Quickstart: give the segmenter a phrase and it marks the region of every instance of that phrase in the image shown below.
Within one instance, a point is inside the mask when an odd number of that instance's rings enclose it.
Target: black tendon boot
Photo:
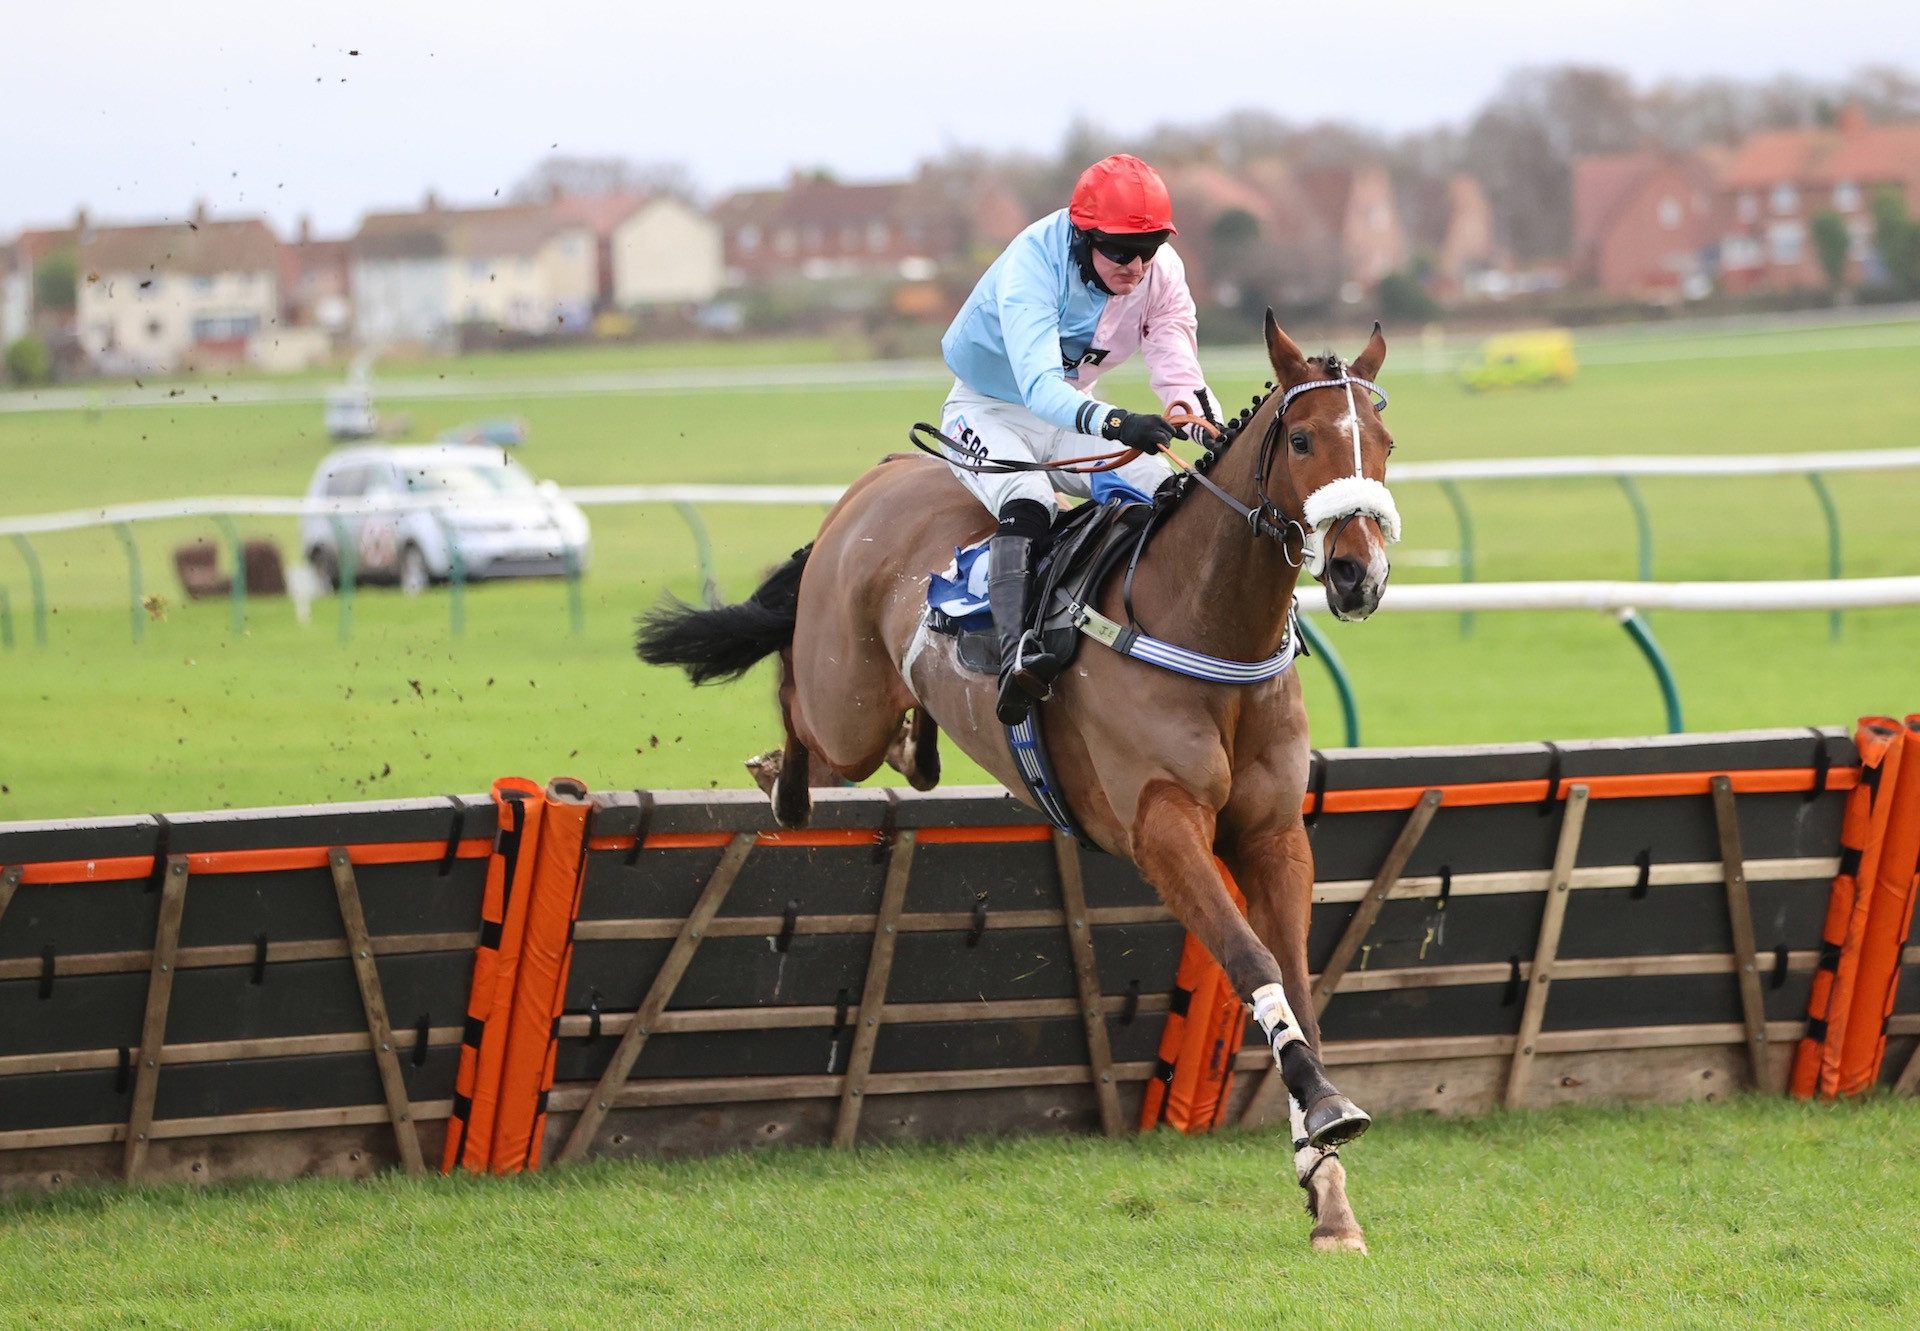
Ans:
[[[1046,698],[1052,673],[1043,673],[1050,660],[1042,650],[1038,633],[1022,636],[1030,595],[1033,543],[1028,537],[998,533],[989,542],[988,599],[994,625],[1000,639],[1002,659],[996,713],[1004,725],[1016,725],[1027,717],[1033,701]]]

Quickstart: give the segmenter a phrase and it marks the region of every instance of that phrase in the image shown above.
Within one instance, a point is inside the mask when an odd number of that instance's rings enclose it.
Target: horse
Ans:
[[[1306,954],[1314,865],[1302,814],[1310,761],[1308,721],[1294,669],[1256,683],[1214,683],[1159,669],[1097,644],[1084,644],[1037,713],[1063,795],[1087,840],[1134,863],[1176,917],[1216,958],[1266,1033],[1290,1099],[1297,1181],[1307,1192],[1315,1249],[1366,1252],[1364,1235],[1347,1200],[1337,1147],[1365,1130],[1370,1118],[1330,1084],[1322,1064]],[[861,781],[887,762],[921,790],[937,782],[939,729],[1013,792],[1026,789],[995,708],[995,680],[960,667],[953,638],[927,632],[928,577],[959,548],[988,536],[996,522],[938,458],[891,455],[859,478],[828,513],[814,542],[776,569],[747,602],[704,610],[670,601],[642,619],[636,647],[644,661],[682,666],[696,683],[733,677],[777,652],[784,749],[765,769],[776,821],[792,828],[808,821],[811,780]],[[1319,576],[1335,617],[1364,620],[1383,596],[1399,520],[1383,478],[1392,443],[1374,394],[1387,347],[1378,324],[1358,358],[1307,357],[1268,312],[1263,332],[1275,379],[1229,426],[1160,523],[1130,576],[1130,603],[1112,575],[1093,604],[1109,617],[1125,613],[1163,640],[1231,663],[1273,660],[1289,647],[1297,583],[1303,567]],[[1223,860],[1246,899],[1243,917],[1218,868]]]

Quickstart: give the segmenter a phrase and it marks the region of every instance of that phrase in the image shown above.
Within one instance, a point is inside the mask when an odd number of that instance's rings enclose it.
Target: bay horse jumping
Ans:
[[[1135,864],[1179,921],[1211,951],[1266,1033],[1290,1097],[1298,1180],[1308,1193],[1315,1248],[1366,1251],[1334,1148],[1365,1130],[1369,1117],[1330,1084],[1322,1064],[1306,954],[1314,865],[1301,811],[1311,761],[1307,719],[1295,669],[1257,683],[1213,683],[1160,669],[1086,642],[1038,712],[1059,784],[1084,836]],[[811,812],[809,778],[864,779],[888,761],[921,790],[938,781],[938,728],[1015,793],[1025,789],[995,709],[996,679],[960,667],[954,641],[925,627],[929,575],[996,524],[944,463],[921,455],[892,456],[862,475],[829,512],[814,542],[772,573],[748,602],[703,611],[671,602],[644,619],[637,648],[645,661],[683,666],[696,683],[733,677],[778,651],[785,746],[770,784],[775,817],[784,827],[805,824]],[[1264,662],[1288,648],[1297,579],[1303,566],[1320,576],[1330,610],[1341,619],[1365,619],[1382,597],[1399,520],[1383,478],[1393,441],[1381,421],[1373,381],[1387,353],[1379,327],[1353,363],[1304,354],[1267,313],[1264,335],[1276,382],[1230,429],[1153,536],[1132,577],[1131,610],[1144,633],[1230,663]],[[1119,576],[1108,578],[1093,608],[1123,617]],[[1244,917],[1232,902],[1214,857],[1226,863],[1248,903]]]

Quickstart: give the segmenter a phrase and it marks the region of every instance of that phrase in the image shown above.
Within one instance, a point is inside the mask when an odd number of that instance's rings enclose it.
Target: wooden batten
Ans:
[[[175,971],[175,962],[189,876],[189,861],[180,855],[168,858],[162,878],[162,894],[153,949],[140,1049],[137,1053],[132,1106],[126,1127],[123,1175],[128,1183],[137,1182],[148,1150]]]
[[[366,924],[352,860],[346,847],[334,847],[327,853],[349,954],[366,1018],[368,1035],[404,1170],[411,1175],[425,1174],[425,1165],[409,1099],[394,1048],[394,1037]]]
[[[1121,1114],[1113,1070],[1113,1063],[1090,928],[1078,844],[1066,834],[1055,831],[1053,841],[1080,1010],[1089,1050],[1089,1063],[1104,1135],[1111,1137],[1123,1135],[1126,1129]]]
[[[733,835],[691,912],[681,926],[675,941],[615,1051],[601,1079],[583,1105],[573,1131],[557,1158],[562,1163],[583,1159],[603,1118],[632,1070],[658,1017],[665,1009],[707,929],[758,839],[754,833]]]
[[[888,851],[887,868],[860,1003],[861,1016],[857,1022],[845,1074],[840,1080],[840,1102],[833,1135],[833,1144],[840,1149],[852,1146],[857,1136],[875,1046],[884,1016],[885,999],[898,937],[898,923],[903,908],[918,834],[911,829],[897,832]]]
[[[1504,1102],[1508,1108],[1520,1106],[1526,1093],[1528,1076],[1544,1016],[1565,916],[1575,858],[1579,848],[1588,802],[1588,787],[1575,783],[1568,791],[1544,905],[1543,916],[1504,1093]]]
[[[1729,778],[1723,774],[1713,777],[1710,786],[1721,856],[1734,956],[1735,969],[1751,1062],[1753,1086],[1760,1087],[1766,1078],[1766,1015],[1757,969],[1755,934],[1734,792]]]

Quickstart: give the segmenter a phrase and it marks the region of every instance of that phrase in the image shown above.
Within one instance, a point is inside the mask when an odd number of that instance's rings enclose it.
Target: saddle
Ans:
[[[1070,511],[1049,534],[1047,549],[1037,561],[1034,593],[1024,631],[1039,630],[1045,650],[1066,666],[1076,653],[1081,635],[1070,613],[1074,604],[1090,602],[1104,578],[1141,546],[1161,511],[1156,505],[1116,498],[1103,504],[1084,504]],[[983,596],[971,597],[964,591],[965,571],[976,558],[984,558],[985,540],[956,553],[954,577],[936,576],[929,596],[928,629],[957,639],[957,655],[962,667],[976,674],[998,676],[1002,655]]]

